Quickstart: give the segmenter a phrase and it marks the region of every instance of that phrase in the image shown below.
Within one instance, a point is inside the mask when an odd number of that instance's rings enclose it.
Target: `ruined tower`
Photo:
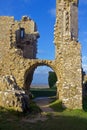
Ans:
[[[78,0],[56,0],[56,17],[55,32],[55,41],[56,41],[55,43],[56,47],[60,46],[61,42],[63,45],[63,43],[67,43],[66,44],[70,42],[72,40],[78,41]]]
[[[54,37],[54,41],[56,50],[55,51],[55,57],[57,68],[58,73],[59,77],[58,86],[59,99],[61,99],[62,100],[65,107],[72,108],[82,108],[82,82],[81,57],[81,47],[79,42],[78,41],[78,0],[56,0],[56,19]]]
[[[14,75],[15,78],[18,79],[18,85],[23,87],[23,84],[25,84],[20,82],[24,79],[24,75],[22,80],[21,77],[21,76],[26,67],[27,67],[31,64],[28,65],[28,61],[29,62],[31,63],[31,59],[36,59],[37,49],[37,40],[39,37],[39,33],[38,33],[36,24],[31,18],[27,16],[23,16],[21,20],[19,21],[15,20],[14,17],[4,16],[0,16],[0,76],[10,75]],[[29,78],[31,82],[33,73],[32,71],[30,78]],[[28,82],[29,84],[29,81]]]

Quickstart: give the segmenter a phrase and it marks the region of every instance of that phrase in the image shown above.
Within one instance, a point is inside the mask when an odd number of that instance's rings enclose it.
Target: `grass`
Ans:
[[[49,105],[53,110],[57,112],[61,112],[65,110],[64,109],[62,106],[62,102],[58,100],[53,100]]]
[[[37,114],[41,112],[41,110],[37,104],[33,101],[30,103],[30,108],[29,113],[33,114]]]
[[[87,130],[87,113],[83,111],[79,110],[75,110],[73,111],[69,110],[65,110],[61,112],[56,112],[55,116],[50,116],[46,121],[42,122],[43,121],[38,121],[35,123],[29,123],[28,121],[29,115],[28,116],[26,115],[16,113],[16,112],[9,109],[8,111],[8,109],[0,108],[0,130],[45,130],[43,129],[48,130]],[[25,121],[22,119],[27,119],[27,121]],[[26,118],[27,116],[28,118]]]
[[[56,88],[44,88],[46,89],[42,88],[37,88],[39,89],[35,88],[31,88],[30,90],[31,92],[34,96],[34,98],[39,97],[49,97],[57,95],[56,94]]]
[[[72,116],[70,117],[75,116],[79,118],[86,118],[87,120],[87,112],[83,109],[84,110],[77,109],[73,110],[69,109],[64,109],[62,106],[62,102],[58,100],[54,100],[56,101],[52,101],[49,105],[56,113],[56,114],[64,116]],[[87,102],[87,101],[86,100],[86,102]],[[84,107],[85,107],[85,106],[84,105]]]
[[[51,108],[53,108],[55,112],[54,113],[52,117],[51,112],[49,117],[48,115],[48,119],[44,121],[44,122],[40,120],[35,123],[30,123],[29,120],[31,120],[32,117],[34,118],[35,114],[39,112],[41,112],[37,105],[36,106],[34,102],[31,103],[30,110],[31,111],[33,115],[31,116],[31,114],[27,113],[25,114],[17,112],[11,108],[10,109],[2,108],[0,106],[0,130],[45,130],[43,129],[48,130],[87,130],[87,99],[86,97],[83,101],[83,106],[84,110],[75,110],[63,109],[61,103],[62,105],[61,101],[56,100],[52,102],[49,104]],[[47,92],[52,92],[54,91],[52,90],[48,90],[47,88]],[[46,89],[40,93],[43,93],[45,91],[46,94]],[[35,90],[33,91],[37,91],[39,90]],[[39,91],[40,92],[40,89]]]

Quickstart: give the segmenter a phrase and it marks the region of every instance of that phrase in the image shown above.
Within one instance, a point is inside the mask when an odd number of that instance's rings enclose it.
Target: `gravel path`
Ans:
[[[22,121],[25,122],[36,123],[38,121],[44,121],[48,119],[45,113],[47,112],[52,113],[54,113],[53,109],[49,107],[50,100],[51,102],[52,100],[53,99],[46,97],[42,97],[44,98],[38,98],[34,99],[34,100],[39,107],[41,108],[42,112],[41,114],[37,114],[39,115],[32,117],[34,118],[28,118],[30,119],[23,118]]]

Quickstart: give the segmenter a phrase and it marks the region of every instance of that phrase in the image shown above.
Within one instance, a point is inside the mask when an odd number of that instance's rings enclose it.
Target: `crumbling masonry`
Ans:
[[[56,0],[56,19],[54,35],[55,51],[55,59],[53,60],[42,60],[36,59],[37,45],[37,39],[39,38],[39,34],[37,30],[35,22],[28,17],[24,16],[21,21],[15,21],[13,17],[8,17],[4,16],[0,17],[0,74],[2,78],[1,78],[2,80],[4,76],[12,75],[16,79],[17,85],[24,88],[26,93],[28,93],[30,85],[32,81],[34,71],[37,66],[40,66],[45,65],[50,67],[54,70],[56,74],[58,79],[57,90],[58,98],[63,101],[62,102],[63,106],[68,108],[75,109],[77,108],[82,109],[82,76],[81,55],[81,47],[79,42],[78,41],[78,0]],[[4,103],[0,103],[1,106]],[[3,85],[2,86],[0,85],[2,89]]]

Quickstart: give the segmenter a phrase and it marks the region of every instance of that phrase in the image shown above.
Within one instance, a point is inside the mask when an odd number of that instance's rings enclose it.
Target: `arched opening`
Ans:
[[[31,85],[32,88],[38,88],[43,87],[48,88],[49,86],[48,87],[49,81],[48,83],[49,72],[53,72],[53,71],[50,67],[44,66],[39,66],[35,69],[34,73],[33,78]]]
[[[34,96],[35,97],[39,97],[37,98],[41,97],[39,98],[46,97],[44,98],[49,97],[55,97],[56,95],[56,89],[57,89],[56,85],[57,77],[54,71],[50,67],[44,66],[39,66],[35,69],[32,82],[30,86],[30,90],[31,92]]]
[[[50,96],[55,96],[59,94],[57,94],[58,90],[57,90],[58,88],[56,87],[56,83],[58,79],[58,77],[57,77],[55,69],[51,66],[47,64],[41,63],[37,63],[39,64],[35,64],[31,66],[28,70],[26,70],[24,77],[24,86],[25,90],[27,93],[33,90],[34,93],[33,93],[35,97],[38,96],[40,97],[41,96],[45,97]],[[51,74],[54,73],[56,78],[53,84],[53,87],[52,85],[50,86],[49,86],[51,81],[50,76],[50,72]],[[35,94],[35,92],[38,90],[39,90],[38,94]],[[36,85],[35,83],[35,79],[33,78],[36,78],[37,82],[36,80]],[[48,94],[44,92],[48,91]],[[52,79],[52,74],[51,77]],[[48,80],[49,77],[49,82]],[[41,92],[42,90],[42,94]],[[45,80],[47,81],[44,81]]]

